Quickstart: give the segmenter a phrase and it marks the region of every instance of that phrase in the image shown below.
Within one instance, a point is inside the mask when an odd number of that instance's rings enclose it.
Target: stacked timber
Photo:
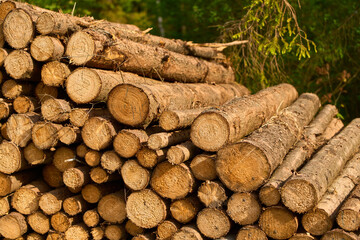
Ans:
[[[0,236],[4,239],[107,239],[178,240],[227,239],[246,240],[286,239],[297,240],[320,239],[358,239],[357,232],[360,226],[360,119],[355,119],[344,128],[335,106],[327,105],[321,108],[319,99],[315,94],[304,93],[299,96],[295,88],[286,83],[264,89],[251,95],[247,88],[234,82],[234,72],[223,58],[221,45],[202,45],[154,36],[134,26],[69,15],[44,9],[21,2],[0,1],[0,63],[1,73],[0,120],[1,126],[0,149]]]

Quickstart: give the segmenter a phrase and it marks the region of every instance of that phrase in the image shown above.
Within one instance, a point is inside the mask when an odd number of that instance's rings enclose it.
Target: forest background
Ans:
[[[133,24],[144,30],[152,27],[151,34],[201,43],[215,42],[229,42],[237,40],[250,40],[245,44],[228,48],[226,53],[232,63],[237,74],[237,80],[255,92],[263,88],[283,82],[289,82],[297,88],[299,92],[314,92],[320,96],[323,104],[329,103],[334,104],[339,108],[340,112],[339,116],[347,122],[356,117],[360,117],[360,12],[360,0],[249,0],[97,0],[30,0],[26,2],[56,11],[60,11],[79,16],[92,16],[96,19],[105,19],[110,21]]]

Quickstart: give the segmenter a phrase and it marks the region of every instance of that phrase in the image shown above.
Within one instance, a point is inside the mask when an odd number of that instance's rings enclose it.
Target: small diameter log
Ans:
[[[67,126],[63,126],[58,132],[59,141],[67,145],[70,145],[81,141],[81,132],[79,128],[75,127]]]
[[[108,182],[110,183],[105,183],[100,185],[91,183],[84,186],[81,191],[82,196],[87,202],[92,203],[96,203],[104,196],[113,192],[114,192],[119,189],[119,184],[116,182]]]
[[[96,168],[92,168],[90,172],[90,177],[93,182],[100,184],[107,182],[109,182],[116,181],[121,179],[121,175],[117,173],[116,172],[111,174],[107,173],[107,171],[100,167],[94,167]]]
[[[105,151],[101,156],[100,161],[101,167],[110,173],[120,170],[124,162],[124,160],[119,157],[115,151]]]
[[[8,118],[11,113],[12,115],[13,106],[10,101],[6,101],[5,99],[1,98],[0,99],[0,120]]]
[[[5,196],[7,197],[1,197],[0,200],[0,217],[8,214],[10,210],[10,207],[9,196]]]
[[[227,199],[227,197],[224,186],[220,183],[211,181],[207,181],[202,183],[198,190],[198,197],[201,202],[207,207],[216,208],[220,208],[224,203]]]
[[[36,60],[41,62],[50,61],[61,60],[62,57],[64,53],[64,47],[60,40],[57,38],[52,37],[48,36],[37,36],[32,42],[30,48],[30,52],[32,57]]]
[[[39,103],[37,99],[32,97],[23,96],[20,96],[16,97],[13,103],[13,105],[14,111],[20,114],[29,113],[27,112],[32,112],[39,108]]]
[[[39,202],[39,206],[40,208],[44,213],[48,215],[52,215],[58,212],[62,209],[62,205],[65,199],[66,199],[74,195],[73,193],[69,191],[66,187],[61,187],[63,188],[57,188],[46,193],[41,196]]]
[[[288,240],[316,240],[316,238],[312,236],[308,233],[297,233]]]
[[[187,166],[183,164],[177,165],[173,165],[168,162],[163,162],[158,164],[154,170],[151,177],[150,184],[153,189],[161,196],[167,198],[174,199],[178,199],[183,198],[193,191],[195,180],[190,170]]]
[[[193,174],[196,179],[201,181],[205,181],[209,180],[209,181],[213,180],[217,178],[217,175],[215,163],[216,155],[212,154],[200,154],[196,156],[195,156],[191,162],[190,164],[190,168]]]
[[[39,200],[42,194],[47,192],[51,190],[50,189],[49,187],[45,182],[41,181],[37,180],[39,181],[34,181],[29,184],[26,185],[15,191],[14,195],[12,197],[11,203],[12,207],[18,211],[20,213],[27,215],[31,214],[38,210],[39,206]]]
[[[0,218],[0,233],[3,237],[11,239],[14,239],[19,237],[26,233],[28,229],[27,224],[23,215],[17,212],[12,212]]]
[[[228,215],[232,220],[238,224],[243,225],[254,224],[259,218],[262,210],[261,206],[257,197],[254,193],[234,193],[229,199],[227,203],[227,213]]]
[[[86,30],[77,32],[70,37],[66,50],[66,54],[74,65],[84,65],[107,69],[121,69],[125,71],[132,72],[152,78],[163,79],[171,81],[196,83],[200,82],[215,83],[229,83],[235,81],[234,71],[229,67],[225,67],[220,64],[173,52],[160,48],[134,42],[124,38],[115,38],[110,34],[105,34],[102,28],[90,28]],[[86,45],[82,48],[78,48],[79,44]],[[104,46],[106,42],[109,47]]]
[[[250,191],[255,190],[261,186],[271,175],[276,168],[280,165],[284,157],[301,135],[304,127],[309,123],[316,113],[320,106],[320,101],[316,94],[304,93],[290,106],[283,110],[264,125],[240,142],[232,145],[227,146],[218,151],[217,155],[216,168],[220,180],[232,191]],[[275,142],[274,139],[281,139]]]
[[[140,234],[131,238],[131,240],[154,240],[156,239],[156,235],[153,233],[148,233],[144,234]]]
[[[58,96],[58,88],[56,87],[48,86],[43,83],[44,82],[40,82],[36,85],[35,92],[35,96],[39,99],[41,103],[48,99],[49,98],[55,98],[55,100]]]
[[[36,232],[40,234],[44,234],[48,232],[50,229],[50,221],[49,217],[44,214],[40,211],[36,211],[36,212],[32,214],[27,217],[27,221],[30,227]]]
[[[64,172],[68,169],[73,168],[77,165],[75,152],[70,148],[68,147],[59,147],[61,148],[57,148],[54,154],[53,160],[53,164],[60,172]]]
[[[89,227],[94,227],[98,225],[100,220],[100,217],[96,209],[91,209],[93,210],[87,210],[83,215],[83,222]]]
[[[130,220],[128,220],[125,225],[125,228],[126,232],[132,236],[136,236],[140,234],[143,234],[145,230],[145,229],[138,226],[133,222]],[[161,224],[160,222],[159,226]]]
[[[82,18],[79,18],[72,16],[56,12],[43,12],[43,13],[39,15],[36,21],[36,28],[39,33],[43,35],[64,35],[70,32],[74,32],[82,29],[80,23],[78,26],[77,22],[78,18],[79,20]]]
[[[241,228],[237,234],[236,239],[237,240],[268,240],[268,239],[265,233],[260,228],[256,226],[249,225]]]
[[[111,115],[107,109],[99,108],[73,108],[70,113],[70,118],[69,116],[70,123],[74,126],[79,127],[83,127],[85,123],[89,118],[94,117],[96,116],[101,117],[111,118]]]
[[[1,123],[1,136],[2,138],[10,141],[10,139],[7,133],[7,123],[3,123],[2,125]]]
[[[15,81],[16,80],[8,80],[3,83],[1,88],[2,94],[5,98],[11,99],[15,99],[21,95],[31,95],[31,94],[33,90],[34,89],[32,84],[31,83]]]
[[[65,121],[69,119],[69,114],[71,110],[70,104],[66,101],[67,100],[50,98],[43,102],[42,101],[41,109],[41,113],[44,119],[53,122],[60,123]]]
[[[170,240],[175,233],[179,230],[179,225],[180,224],[173,220],[165,220],[157,226],[156,235],[157,235],[157,239],[162,240]]]
[[[339,208],[345,199],[360,181],[360,153],[357,153],[352,159],[348,161],[346,165],[340,173],[340,174],[332,183],[329,187],[327,191],[315,207],[315,208],[305,214],[302,219],[302,224],[305,230],[310,233],[314,235],[322,235],[331,230],[333,225],[333,221],[335,218]]]
[[[321,136],[322,141],[325,142],[329,141],[332,137],[338,133],[344,126],[344,124],[341,120],[337,118],[333,118],[329,125],[325,130],[324,132]]]
[[[75,190],[79,189],[80,191],[82,187],[83,186],[90,182],[90,174],[89,176],[90,168],[87,166],[80,166],[78,167],[70,168],[64,171],[63,175],[63,179],[64,183],[69,189]]]
[[[85,224],[75,224],[77,225],[73,225],[68,228],[65,233],[65,239],[68,240],[88,240],[89,238],[89,233],[88,229]]]
[[[125,200],[124,196],[124,192],[125,191],[121,190],[120,191],[106,195],[106,196],[102,197],[98,204],[97,210],[100,215],[104,220],[109,222],[112,223],[121,223],[126,219],[126,215],[127,213]]]
[[[51,232],[50,231],[47,235],[46,240],[65,240],[65,237],[63,233]]]
[[[196,109],[180,110],[169,110],[162,113],[159,119],[159,123],[160,127],[167,131],[172,131],[185,128],[190,127],[193,122],[206,108],[194,108]]]
[[[45,240],[45,237],[43,235],[33,232],[28,234],[27,233],[26,240]]]
[[[53,215],[52,215],[50,220],[52,228],[56,231],[62,233],[66,231],[70,226],[80,222],[81,220],[80,216],[74,216],[72,217],[63,212],[58,212]]]
[[[52,162],[53,158],[52,159],[53,155],[51,152],[42,150],[42,149],[37,148],[33,142],[30,142],[23,150],[25,160],[31,165],[47,164]]]
[[[83,104],[93,102],[103,102],[107,100],[110,91],[116,86],[120,84],[126,83],[139,84],[150,84],[150,85],[159,83],[159,81],[153,80],[149,78],[145,78],[138,75],[126,72],[118,72],[87,68],[78,68],[69,75],[66,81],[66,90],[69,97],[73,101],[78,104]]]
[[[86,153],[84,159],[85,157],[85,161],[87,164],[88,165],[92,167],[98,166],[100,164],[101,154],[99,151],[91,150]]]
[[[280,188],[283,184],[305,161],[309,159],[314,152],[323,144],[322,135],[329,125],[333,118],[338,112],[335,106],[331,105],[326,105],[305,129],[302,138],[287,155],[280,166],[276,170],[272,175],[268,182],[260,189],[259,195],[261,202],[267,206],[273,206],[278,204],[281,198],[280,193]]]
[[[194,219],[201,208],[201,204],[197,197],[195,196],[180,199],[172,202],[170,206],[170,211],[173,218],[179,222],[183,224],[185,224],[189,222]]]
[[[187,130],[183,130],[172,132],[166,132],[158,133],[150,135],[148,141],[147,146],[151,149],[156,150],[174,145],[180,143],[187,141],[190,137],[190,129],[185,129]]]
[[[150,180],[150,171],[145,168],[144,168],[138,164],[136,160],[126,160],[121,169],[121,175],[124,182],[127,187],[134,191],[137,191],[145,189],[148,185]]]
[[[54,165],[50,164],[51,165],[47,165],[43,168],[42,173],[43,180],[50,186],[54,188],[58,188],[63,186],[64,185],[62,176],[62,172],[57,169]]]
[[[78,195],[73,196],[66,198],[63,202],[63,209],[65,212],[66,213],[71,216],[74,216],[78,214],[83,213],[89,209],[90,208],[90,204],[84,200],[80,194]]]
[[[90,231],[90,234],[93,240],[102,240],[104,237],[104,231],[102,227],[94,227],[96,228],[92,228]]]
[[[249,91],[241,85],[237,84],[223,84],[219,85],[201,84],[184,84],[178,83],[176,84],[160,83],[155,85],[137,84],[122,84],[115,87],[109,94],[107,104],[109,110],[116,120],[124,124],[136,127],[146,127],[153,121],[158,119],[165,110],[181,110],[212,106],[217,106],[223,104],[233,98],[249,94]]]
[[[22,153],[21,149],[13,143],[5,140],[0,143],[0,171],[1,173],[10,174],[28,168],[29,166],[25,160]]]
[[[30,140],[31,138],[32,129],[35,125],[40,119],[40,115],[33,112],[29,113],[23,114],[12,114],[9,118],[6,125],[7,129],[7,133],[12,142],[21,147],[25,147]]]
[[[87,152],[91,150],[83,143],[82,143],[76,147],[76,155],[80,158],[84,158]]]
[[[2,48],[0,48],[0,67],[2,67],[5,60],[9,53],[9,50]],[[0,40],[0,46],[1,44],[1,38]]]
[[[152,168],[156,166],[159,163],[166,160],[167,149],[165,149],[153,150],[147,147],[143,147],[137,152],[136,156],[139,163],[141,165],[146,168]]]
[[[227,235],[230,230],[231,226],[230,220],[226,214],[226,213],[218,209],[214,208],[204,208],[203,210],[199,212],[196,221],[197,226],[201,233],[205,236],[212,239],[220,238]]]
[[[261,215],[259,220],[259,224],[260,228],[264,231],[267,236],[276,239],[287,239],[294,235],[297,231],[298,227],[298,222],[297,218],[294,213],[293,213],[286,208],[281,206],[272,206],[274,207],[269,207],[264,210]]]
[[[281,190],[281,196],[283,204],[293,212],[304,213],[312,209],[320,200],[325,193],[328,187],[337,176],[351,156],[353,156],[360,146],[360,119],[355,119],[346,126],[340,133],[335,136],[323,147],[316,154],[299,172],[299,174],[292,176],[283,186]],[[329,154],[330,151],[333,154]]]
[[[69,68],[66,64],[59,61],[53,61],[43,65],[41,71],[41,79],[44,84],[48,86],[57,87],[63,86],[66,80],[70,74],[71,72]]]
[[[341,229],[334,229],[326,233],[322,236],[321,240],[358,240],[358,237],[355,233],[351,232],[347,232]]]
[[[348,198],[342,205],[336,217],[336,221],[339,226],[340,227],[346,231],[357,231],[360,227],[360,185],[358,184],[354,189]]]
[[[166,205],[163,199],[156,194],[156,193],[149,189],[145,189],[138,192],[131,193],[127,200],[126,205],[126,209],[127,217],[138,226],[142,227],[147,229],[155,227],[161,222],[165,220],[167,215],[167,210]]]
[[[106,148],[110,146],[114,137],[116,136],[116,134],[118,126],[115,124],[104,118],[100,117],[92,117],[86,121],[81,131],[82,138],[85,144],[90,148],[98,151]]]
[[[200,150],[201,149],[197,148],[190,140],[183,143],[173,146],[170,147],[167,153],[167,158],[170,163],[175,164],[180,164],[192,158],[200,152]]]
[[[196,228],[192,226],[185,226],[183,227],[173,235],[171,239],[174,240],[184,240],[182,239],[191,240],[203,240],[202,236]]]
[[[105,228],[105,237],[110,240],[117,240],[126,239],[126,233],[125,229],[123,225],[113,224],[109,225],[108,224]]]
[[[42,149],[50,149],[54,147],[58,144],[58,132],[62,127],[62,125],[49,122],[38,121],[32,128],[31,133],[31,137],[33,142],[37,148]]]
[[[23,50],[13,50],[7,57],[4,62],[4,66],[7,73],[11,78],[16,79],[29,80],[34,81],[38,81],[39,79],[38,78],[40,69],[38,65],[33,60],[30,54],[27,52]]]
[[[34,180],[38,177],[38,170],[27,170],[19,172],[11,175],[5,175],[7,174],[0,173],[0,197],[5,196],[15,191],[24,185]]]

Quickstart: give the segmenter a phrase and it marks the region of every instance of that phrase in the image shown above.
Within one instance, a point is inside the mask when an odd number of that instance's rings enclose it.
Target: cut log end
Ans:
[[[3,141],[0,145],[0,160],[1,158],[0,165],[0,172],[7,174],[10,174],[15,172],[21,169],[22,161],[22,155],[20,150],[14,143],[6,141]]]
[[[65,54],[70,58],[70,62],[75,65],[79,65],[77,66],[83,65],[93,58],[95,51],[95,43],[91,36],[84,32],[80,31],[75,33],[70,37],[70,38],[66,48],[66,52]],[[79,47],[79,46],[84,46],[80,48]]]
[[[182,227],[179,231],[175,233],[171,239],[174,240],[185,240],[183,239],[190,240],[203,240],[202,236],[201,235],[197,230],[192,227],[184,226],[186,227]]]
[[[200,154],[193,158],[193,159],[190,164],[190,167],[193,174],[196,179],[203,181],[209,180],[213,180],[217,178],[217,174],[215,164],[215,155],[204,154]]]
[[[92,228],[90,232],[91,234],[92,239],[95,240],[102,240],[104,237],[104,231],[102,227],[94,227],[96,228]]]
[[[11,181],[8,175],[6,175],[0,172],[0,196],[5,196],[11,192]],[[1,200],[3,198],[0,198],[0,202]]]
[[[60,187],[64,185],[62,176],[62,172],[57,169],[54,165],[46,165],[43,169],[42,174],[44,181],[50,186],[56,188]]]
[[[6,71],[9,75],[10,76],[15,79],[26,79],[31,78],[32,75],[34,70],[34,64],[30,54],[27,52],[23,50],[13,50],[7,57],[4,62],[4,66]]]
[[[341,229],[334,229],[326,233],[322,236],[321,240],[358,240],[358,236],[354,233],[352,232],[348,232],[344,231]]]
[[[317,239],[309,234],[303,233],[298,233],[296,234],[289,239],[290,240],[315,240]]]
[[[70,148],[66,147],[61,147],[56,149],[53,159],[53,164],[60,172],[64,172],[68,169],[75,167],[77,162],[76,161],[75,162],[76,158],[74,151]]]
[[[55,28],[56,21],[55,20],[52,14],[48,13],[44,12],[46,13],[42,13],[38,18],[36,22],[36,28],[40,34],[41,33],[43,35],[47,35],[51,33],[52,33]]]
[[[38,102],[35,98],[23,96],[19,96],[14,100],[13,105],[13,107],[16,112],[20,114],[23,114],[29,112],[33,112],[39,106]]]
[[[145,230],[145,229],[138,226],[130,220],[128,220],[125,225],[125,228],[126,232],[132,236],[136,236],[140,234],[143,234]]]
[[[89,234],[86,228],[82,225],[72,225],[74,226],[70,226],[68,230],[65,233],[65,239],[68,240],[88,240],[89,238]]]
[[[94,210],[89,210],[84,213],[83,216],[83,220],[85,224],[89,227],[94,227],[98,225],[100,220],[100,217],[96,209],[92,209]]]
[[[171,111],[166,111],[162,113],[159,120],[159,124],[164,130],[168,131],[175,130],[178,128],[180,121],[179,117],[178,116],[175,112]]]
[[[115,224],[106,226],[105,231],[105,237],[110,240],[117,240],[126,239],[126,232],[124,228],[124,226],[120,225],[113,225]]]
[[[53,61],[48,63],[47,63],[42,67],[41,72],[41,79],[44,84],[48,86],[58,87],[63,85],[70,73],[70,70],[67,65],[58,61]]]
[[[340,209],[340,210],[336,218],[336,221],[341,228],[347,231],[356,231],[359,229],[360,225],[360,212],[356,211],[355,211],[352,209]],[[358,201],[360,200],[355,199]]]
[[[83,140],[86,145],[90,148],[98,151],[106,148],[111,145],[113,138],[116,134],[116,130],[115,130],[113,125],[107,120],[103,118],[99,117],[92,117],[86,121],[82,129],[81,134]]]
[[[10,210],[10,206],[9,199],[8,197],[3,197],[1,198],[0,199],[0,216],[3,216],[8,214]]]
[[[185,198],[172,202],[170,206],[170,212],[174,219],[181,223],[185,224],[189,222],[195,218],[199,210],[200,206],[200,204],[197,198],[191,197],[187,198]]]
[[[171,239],[171,238],[178,230],[178,224],[173,221],[169,220],[165,220],[157,226],[156,235],[157,233],[157,238],[161,240]]]
[[[214,208],[205,208],[198,214],[196,222],[197,226],[202,234],[208,237],[213,239],[220,238],[224,236],[226,236],[229,231],[231,226],[230,221],[226,214],[222,211]]]
[[[125,184],[132,190],[137,191],[144,189],[148,184],[150,180],[150,172],[146,169],[139,165],[136,160],[129,160],[124,163],[124,164],[121,169],[121,175]]]
[[[42,103],[41,108],[41,112],[43,116],[46,120],[59,123],[68,120],[71,109],[70,104],[66,101],[62,99],[56,99],[50,98],[48,99]]]
[[[302,224],[305,230],[313,235],[319,236],[325,234],[326,232],[331,230],[333,224],[331,223],[333,222],[329,215],[323,210],[321,209],[316,209],[313,211],[311,211],[305,214],[302,219]]]
[[[128,158],[135,156],[135,155],[141,147],[141,144],[138,137],[136,135],[129,131],[120,131],[114,139],[113,145],[115,150],[121,157]]]
[[[242,228],[241,228],[238,233],[236,237],[236,240],[268,240],[267,236],[266,235],[260,228],[253,226],[246,226]]]
[[[97,209],[100,215],[104,220],[109,222],[112,223],[121,223],[125,220],[126,216],[126,206],[123,192],[121,191],[117,191],[119,192],[112,193],[105,196],[99,201]]]
[[[48,232],[50,229],[50,222],[49,217],[44,214],[40,211],[38,211],[28,216],[27,220],[31,228],[36,232],[40,234],[44,234]]]
[[[265,186],[260,189],[259,194],[260,201],[265,205],[268,206],[274,206],[278,204],[281,200],[281,197],[279,189],[271,186]]]
[[[31,134],[31,137],[35,146],[39,148],[40,149],[49,149],[55,146],[58,142],[58,130],[59,130],[61,126],[50,122],[38,122],[33,126]]]
[[[115,151],[107,151],[103,153],[100,160],[101,164],[102,167],[109,172],[114,172],[118,170],[122,167],[124,161],[119,157]]]
[[[220,184],[221,183],[208,181],[209,182],[206,182],[202,183],[198,190],[198,197],[203,204],[207,207],[218,208],[216,207],[221,207],[223,204],[227,199],[226,193],[224,187]]]
[[[245,225],[252,224],[258,220],[262,211],[261,206],[256,198],[254,194],[248,193],[236,193],[232,195],[227,204],[227,213],[233,221],[241,225]]]
[[[64,48],[62,44],[59,39],[48,36],[38,36],[32,41],[30,49],[31,55],[35,60],[43,62],[44,61],[56,60],[60,60],[64,52]]]
[[[15,212],[13,212],[9,214],[0,218],[0,234],[6,238],[13,239],[15,239],[21,236],[27,232],[27,224],[25,220],[25,217],[19,213]]]
[[[89,173],[88,173],[90,169],[86,166],[82,166],[84,167],[72,168],[70,168],[66,170],[65,171],[63,174],[63,178],[64,184],[68,187],[72,189],[76,189],[80,188],[90,180]]]
[[[82,189],[81,193],[83,197],[87,202],[92,203],[97,203],[100,199],[102,195],[100,190],[99,187],[93,184],[89,184],[82,188]]]

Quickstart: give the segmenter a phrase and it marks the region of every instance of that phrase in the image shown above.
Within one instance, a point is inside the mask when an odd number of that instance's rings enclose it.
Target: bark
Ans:
[[[66,90],[68,95],[70,99],[79,104],[94,102],[103,102],[107,100],[110,91],[117,85],[126,83],[133,84],[157,84],[161,82],[149,78],[145,78],[132,73],[125,72],[119,71],[116,72],[103,70],[92,68],[78,68],[69,75],[66,81]]]
[[[105,151],[101,156],[100,161],[101,167],[107,171],[107,172],[112,173],[120,170],[124,163],[124,160],[118,156],[116,152],[114,151]]]
[[[50,221],[49,217],[44,214],[40,211],[38,211],[32,214],[27,217],[27,221],[30,227],[36,232],[40,234],[44,234],[48,232],[50,229]]]
[[[81,188],[85,185],[90,182],[90,174],[89,176],[90,168],[87,166],[80,166],[78,167],[70,168],[64,171],[63,175],[63,179],[64,183],[68,188],[77,190],[77,189],[81,190]]]
[[[351,232],[347,232],[341,229],[334,229],[326,233],[322,236],[321,240],[358,240],[358,237],[355,233]]]
[[[201,235],[198,230],[194,227],[190,226],[183,226],[180,230],[173,235],[172,240],[180,240],[184,239],[191,240],[203,240],[202,236]]]
[[[109,113],[107,109],[99,108],[73,108],[70,113],[70,115],[69,119],[71,124],[77,127],[83,127],[85,123],[89,118],[94,117],[100,117],[111,118],[111,114]]]
[[[29,167],[23,156],[22,150],[12,142],[6,141],[5,140],[1,142],[0,147],[0,172],[6,174],[11,174],[25,169]]]
[[[331,105],[326,105],[305,129],[302,138],[287,155],[282,163],[276,170],[272,175],[268,182],[260,189],[259,195],[261,202],[267,206],[273,206],[278,204],[281,198],[280,193],[280,188],[283,184],[294,172],[300,168],[303,163],[308,160],[317,149],[324,143],[322,139],[322,135],[332,121],[334,117],[338,112],[335,106]],[[341,129],[335,129],[337,130],[333,135]]]
[[[323,147],[316,154],[299,172],[299,174],[293,176],[282,186],[281,193],[282,203],[294,212],[303,213],[309,211],[317,204],[325,193],[328,187],[340,172],[346,163],[357,151],[360,145],[360,119],[354,119],[350,124],[334,137]]]
[[[16,112],[20,114],[24,114],[29,112],[33,112],[37,110],[40,106],[40,105],[37,99],[32,97],[23,96],[19,96],[15,98],[13,102],[13,107],[15,111]]]
[[[33,142],[37,148],[42,149],[51,149],[55,147],[58,143],[58,132],[62,127],[62,125],[49,122],[46,122],[40,121],[36,123],[35,123],[31,130],[31,134],[29,138],[31,137]]]
[[[0,173],[0,197],[5,196],[15,191],[24,185],[28,184],[29,183],[37,178],[39,170],[26,170],[24,171],[18,172],[14,174],[10,175],[5,175],[7,174]]]
[[[85,240],[89,239],[89,232],[87,227],[83,224],[77,224],[69,227],[67,231],[66,229],[65,235],[65,239],[68,240]]]
[[[41,103],[41,113],[44,119],[52,122],[59,123],[63,122],[68,120],[71,109],[70,103],[63,99],[54,99],[50,98]]]
[[[53,164],[60,172],[64,172],[68,169],[73,168],[76,166],[76,162],[75,153],[71,148],[67,147],[61,147],[56,149],[53,159]]]
[[[187,82],[227,83],[235,81],[234,71],[230,67],[226,67],[220,64],[181,54],[169,51],[165,49],[142,44],[123,38],[119,38],[105,32],[100,28],[91,28],[76,33],[71,36],[67,45],[66,54],[74,65],[84,65],[107,69],[121,69],[125,71],[132,72],[152,78],[163,79],[170,81]],[[83,44],[84,48],[78,48],[79,44]]]
[[[192,196],[184,198],[172,202],[170,206],[170,211],[173,218],[180,223],[184,224],[188,223],[194,219],[201,208],[201,204],[199,200],[196,196]]]
[[[116,182],[110,182],[99,185],[101,184],[96,184],[92,183],[88,184],[83,187],[81,192],[82,196],[87,202],[92,203],[96,203],[104,196],[111,193],[117,191],[120,185]]]
[[[168,162],[162,162],[156,166],[156,167],[153,171],[150,182],[151,187],[162,197],[173,199],[178,199],[183,198],[193,191],[194,186],[195,182],[194,178],[190,170],[187,166],[183,164],[177,165],[173,165]]]
[[[51,218],[50,220],[52,228],[56,231],[60,233],[64,233],[70,226],[80,222],[81,220],[80,216],[79,215],[75,216],[70,216],[65,213],[60,211],[51,216]]]
[[[322,235],[331,230],[334,220],[339,209],[342,203],[356,185],[360,183],[360,154],[356,154],[347,164],[343,169],[340,174],[332,183],[329,187],[327,191],[316,206],[315,208],[305,214],[302,219],[302,224],[305,230],[310,233],[314,235]]]
[[[180,143],[187,141],[190,137],[190,131],[191,130],[187,129],[186,130],[182,130],[173,132],[167,132],[157,133],[150,135],[148,140],[147,145],[150,149],[157,150],[171,146]],[[167,157],[170,150],[170,148],[168,152],[167,150]]]
[[[58,188],[63,186],[64,185],[62,176],[62,172],[57,169],[54,165],[50,164],[51,165],[47,165],[43,168],[42,173],[43,180],[50,186],[54,188]]]
[[[145,229],[138,226],[133,222],[130,220],[128,220],[125,225],[125,228],[126,232],[132,236],[136,236],[140,234],[143,234],[145,230]],[[159,227],[161,224],[160,222]]]
[[[251,225],[247,226],[245,226],[240,229],[237,235],[236,240],[268,240],[267,236],[266,235],[259,227]]]
[[[136,160],[127,160],[123,165],[121,169],[121,175],[125,185],[130,189],[134,191],[137,191],[145,189],[148,185],[150,180],[150,171],[145,168],[144,168],[138,164]]]
[[[198,148],[189,140],[180,144],[170,147],[167,153],[167,158],[170,163],[175,164],[180,164],[190,159],[191,159],[200,152],[200,149]]]
[[[197,180],[205,181],[209,180],[209,181],[213,180],[217,178],[217,174],[215,164],[216,155],[211,154],[207,154],[203,153],[205,154],[200,154],[193,158],[193,159],[190,164],[190,167],[192,172],[194,176]]]
[[[35,125],[40,119],[40,115],[36,113],[32,112],[31,113],[21,114],[12,114],[9,118],[7,122],[6,129],[7,127],[7,133],[12,142],[21,147],[25,147],[30,140],[31,139],[31,135],[32,129]]]
[[[54,98],[55,100],[58,96],[58,88],[50,86],[45,85],[43,82],[39,82],[36,86],[35,91],[35,95],[40,101],[42,103],[49,98]]]
[[[253,95],[240,98],[236,98],[217,108],[213,108],[205,111],[198,116],[194,121],[191,128],[191,139],[196,146],[206,151],[217,151],[225,145],[238,142],[245,136],[257,129],[279,111],[284,108],[290,105],[298,96],[296,89],[292,86],[288,84],[279,84],[279,85],[265,89]]]
[[[227,199],[227,197],[226,192],[224,186],[219,182],[211,181],[207,181],[202,183],[198,190],[198,197],[201,202],[207,207],[214,208],[221,208],[221,207]]]
[[[100,221],[100,217],[96,209],[91,209],[93,210],[87,210],[83,215],[83,222],[89,227],[94,227],[98,225]]]
[[[57,188],[46,193],[41,196],[39,202],[39,206],[42,211],[46,214],[48,215],[52,215],[58,212],[62,209],[62,205],[65,199],[70,197],[74,195],[73,193],[69,191],[66,187],[61,187],[63,188]]]
[[[111,223],[117,223],[121,224],[126,218],[127,211],[126,209],[126,205],[124,196],[124,192],[125,191],[121,190],[107,195],[101,198],[101,200],[99,201],[97,209],[102,219]]]
[[[69,68],[66,64],[59,61],[51,61],[51,62],[44,64],[41,69],[41,79],[43,83],[47,86],[58,87],[63,86],[66,80],[70,74],[71,72]]]
[[[249,91],[244,86],[237,84],[222,84],[218,85],[202,84],[188,84],[178,83],[176,84],[160,83],[155,85],[137,84],[122,84],[115,87],[109,94],[107,104],[109,110],[116,120],[127,125],[135,127],[146,127],[152,122],[158,119],[163,112],[167,110],[182,110],[221,105],[234,98],[249,94]]]
[[[301,135],[304,127],[309,123],[316,113],[320,106],[319,98],[314,94],[306,93],[301,95],[295,103],[283,110],[278,115],[273,117],[267,123],[237,144],[230,145],[220,150],[217,155],[216,167],[218,175],[222,182],[232,191],[250,191],[255,190],[261,186],[271,175],[274,171],[282,162],[284,157]]]
[[[10,207],[9,196],[5,196],[7,197],[1,197],[0,200],[0,217],[8,214],[10,210]]]
[[[254,193],[234,193],[229,199],[227,203],[227,213],[230,218],[236,223],[241,225],[245,225],[254,224],[259,218],[262,211],[261,205],[257,197]]]
[[[274,239],[287,239],[293,236],[297,232],[298,226],[298,222],[297,218],[294,213],[293,213],[284,207],[280,206],[272,206],[274,207],[269,207],[265,209],[262,213],[259,220],[259,224],[260,228],[264,231],[267,236]]]
[[[105,228],[105,237],[110,240],[115,240],[126,239],[126,233],[125,229],[123,225],[113,224],[109,225],[108,224]]]
[[[111,174],[107,173],[107,171],[100,167],[94,167],[96,168],[92,168],[90,172],[90,177],[93,182],[100,184],[107,182],[109,182],[116,181],[121,179],[121,175],[120,175],[116,173]]]
[[[171,239],[173,235],[177,232],[180,226],[178,223],[173,220],[165,220],[157,226],[156,235],[157,235],[157,239],[162,240],[167,240]]]
[[[99,165],[100,163],[101,153],[99,151],[92,150],[88,151],[85,155],[85,157],[84,157],[87,164],[88,165],[92,167],[95,167]]]
[[[31,83],[15,81],[16,80],[7,80],[2,84],[1,91],[2,89],[2,94],[4,97],[12,100],[15,99],[21,95],[31,95],[31,94],[33,91],[33,86]]]
[[[27,231],[27,224],[23,215],[17,212],[12,212],[0,218],[0,234],[6,238],[14,239],[19,237],[26,233]]]
[[[213,239],[220,238],[227,235],[231,227],[230,219],[228,217],[225,212],[215,208],[204,208],[203,210],[199,212],[197,218],[196,223],[198,228],[203,235],[209,238]]]
[[[81,195],[77,195],[66,198],[63,202],[63,209],[68,215],[73,216],[83,213],[91,208],[91,205],[83,199]]]
[[[6,101],[5,99],[0,98],[0,120],[5,119],[7,119],[8,118],[11,113],[12,115],[13,106],[11,102],[10,101]]]
[[[56,61],[60,61],[64,53],[64,47],[60,40],[57,38],[52,37],[48,36],[37,36],[32,42],[30,48],[30,52],[32,57],[36,60],[41,62]]]
[[[160,127],[167,131],[170,131],[182,129],[189,127],[190,127],[193,122],[206,108],[194,108],[196,109],[180,110],[169,110],[162,113],[159,119],[159,123]]]
[[[34,62],[30,54],[27,52],[23,50],[14,50],[7,56],[4,62],[4,66],[6,71],[8,75],[14,79],[28,80],[35,81],[39,81],[40,72],[40,68],[38,64]]]
[[[81,132],[79,128],[70,126],[64,126],[66,127],[62,127],[58,132],[59,141],[62,143],[66,144],[64,145],[69,145],[80,142],[81,140]]]
[[[360,225],[360,185],[358,184],[354,189],[348,198],[342,205],[338,213],[337,214],[336,221],[339,227],[340,227],[346,231],[356,231],[359,229]]]

